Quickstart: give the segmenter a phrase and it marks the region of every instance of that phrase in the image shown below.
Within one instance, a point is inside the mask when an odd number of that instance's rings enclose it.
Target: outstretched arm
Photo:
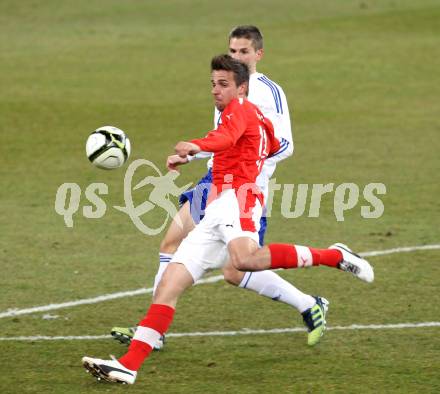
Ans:
[[[198,145],[190,142],[181,141],[174,147],[176,154],[168,156],[167,160],[166,165],[169,171],[177,171],[177,167],[184,164],[188,163],[190,161],[188,157],[190,155],[198,154],[201,150]]]
[[[199,153],[202,149],[197,145],[195,143],[183,141],[179,141],[181,142],[178,142],[174,149],[177,155],[181,157],[186,159],[188,155],[193,155]]]
[[[188,157],[183,158],[178,155],[169,155],[166,162],[166,166],[169,171],[178,171],[177,167],[181,165],[183,165],[189,162]]]

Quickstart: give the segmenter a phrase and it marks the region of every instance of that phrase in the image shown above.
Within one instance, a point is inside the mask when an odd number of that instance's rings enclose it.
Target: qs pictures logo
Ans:
[[[178,211],[174,203],[170,200],[170,196],[177,197],[189,187],[191,183],[179,187],[174,183],[180,173],[174,172],[169,172],[163,175],[156,165],[150,161],[145,159],[139,159],[132,162],[127,169],[124,179],[124,200],[125,206],[113,206],[113,208],[128,215],[137,229],[146,235],[155,235],[160,233],[166,226],[170,218],[174,218]],[[56,213],[62,216],[67,227],[73,227],[73,216],[78,212],[82,193],[80,186],[76,183],[63,183],[57,190],[55,201],[55,209]],[[85,205],[82,210],[83,217],[94,219],[100,218],[105,215],[107,208],[107,203],[99,196],[108,195],[109,191],[108,185],[101,183],[92,183],[85,189],[84,194],[85,198],[93,205]],[[156,207],[161,208],[164,212],[164,218],[161,224],[155,227],[150,227],[142,220],[148,212],[152,211]],[[153,186],[147,199],[138,205],[135,205],[132,192],[140,189],[148,185]],[[133,186],[133,178],[137,170],[142,166],[146,166],[153,170],[154,174],[146,177]],[[182,224],[177,221],[177,224]]]
[[[385,195],[387,191],[384,183],[370,183],[362,187],[354,183],[329,184],[278,184],[274,178],[259,188],[265,192],[265,217],[272,217],[274,196],[277,191],[277,198],[281,198],[280,210],[281,216],[287,219],[293,219],[306,215],[310,218],[319,218],[322,200],[326,199],[327,207],[330,199],[336,221],[344,221],[346,213],[356,209],[364,219],[373,219],[380,218],[386,209],[380,195]],[[163,174],[155,164],[145,159],[139,159],[132,162],[125,173],[123,189],[125,206],[113,206],[113,208],[127,215],[138,230],[147,235],[157,235],[164,229],[170,219],[174,219],[178,225],[182,226],[177,208],[170,197],[176,197],[188,189],[191,183],[179,187],[175,183],[180,173],[173,171]],[[82,191],[79,185],[75,183],[63,183],[57,190],[55,201],[55,212],[62,216],[67,227],[73,227],[73,217],[79,210]],[[83,206],[82,211],[83,217],[96,219],[104,216],[107,209],[107,204],[101,196],[109,194],[109,187],[103,183],[92,183],[84,190],[84,196],[92,205]],[[202,206],[206,204],[207,194],[212,198],[217,191],[211,187],[211,183],[199,183],[191,201],[191,212],[199,212],[203,214]],[[153,227],[146,223],[147,214],[156,208],[164,212],[160,224]],[[236,192],[238,200],[241,196],[246,196],[249,190],[259,191],[255,184],[243,184]],[[132,193],[148,186],[149,193],[143,193],[148,197],[136,205]],[[143,169],[153,174],[145,177],[133,185],[136,172]],[[224,179],[229,188],[233,181],[233,174],[226,174]]]

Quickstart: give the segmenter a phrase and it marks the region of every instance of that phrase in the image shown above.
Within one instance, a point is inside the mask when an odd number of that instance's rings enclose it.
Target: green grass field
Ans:
[[[265,37],[266,55],[258,69],[281,84],[288,98],[294,125],[295,155],[277,167],[277,182],[301,184],[356,183],[361,189],[372,181],[386,184],[385,215],[376,219],[361,218],[363,199],[338,222],[333,213],[333,193],[323,196],[319,218],[284,219],[280,213],[281,195],[276,194],[267,240],[325,247],[338,240],[362,252],[404,247],[440,244],[439,130],[440,4],[435,0],[297,1],[171,1],[161,2],[80,0],[75,2],[2,0],[0,6],[0,313],[151,287],[156,268],[160,236],[149,237],[139,232],[127,216],[111,207],[124,204],[123,187],[124,169],[107,172],[94,168],[85,157],[85,140],[92,130],[107,123],[125,129],[134,146],[130,161],[146,157],[165,171],[165,159],[177,141],[203,135],[213,124],[209,77],[209,58],[227,49],[226,35],[234,25],[252,23],[260,27]],[[0,393],[99,393],[103,392],[160,393],[439,393],[440,347],[439,326],[395,329],[329,330],[317,348],[307,348],[305,332],[193,337],[170,337],[165,350],[146,361],[133,388],[95,382],[86,375],[80,361],[83,354],[105,358],[110,354],[121,355],[126,348],[110,340],[4,341],[7,337],[105,335],[113,325],[135,324],[144,314],[151,298],[149,294],[80,306],[0,318]],[[439,310],[440,250],[421,250],[371,257],[377,279],[369,286],[346,274],[323,268],[281,272],[282,276],[306,292],[330,299],[329,326],[439,322]],[[170,333],[181,333],[302,327],[300,316],[291,308],[221,282],[193,287],[181,300]],[[68,229],[54,208],[57,189],[64,182],[76,182],[82,189],[80,209],[73,217],[74,227]],[[85,188],[94,181],[108,184],[107,211],[101,219],[85,219],[82,214]],[[204,174],[204,163],[195,163],[183,169],[178,185],[194,181]],[[155,209],[147,219],[159,224],[163,210]]]

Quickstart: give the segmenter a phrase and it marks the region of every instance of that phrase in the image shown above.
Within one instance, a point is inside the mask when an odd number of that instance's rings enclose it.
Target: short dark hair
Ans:
[[[243,63],[238,60],[234,59],[228,54],[222,54],[212,58],[211,63],[211,71],[217,71],[219,70],[230,71],[234,73],[234,79],[237,86],[239,86],[245,83],[249,83],[249,70],[247,65]]]
[[[256,51],[263,48],[263,37],[260,31],[256,26],[250,25],[243,25],[235,27],[230,33],[229,36],[229,42],[233,38],[245,38],[252,41],[253,46]]]

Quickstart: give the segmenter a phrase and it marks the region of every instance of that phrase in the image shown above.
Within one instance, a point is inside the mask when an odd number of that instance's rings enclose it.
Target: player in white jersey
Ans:
[[[267,202],[269,180],[275,170],[277,162],[291,156],[293,152],[293,143],[289,110],[285,94],[280,86],[261,73],[257,72],[257,63],[263,58],[263,38],[258,28],[254,26],[238,26],[232,30],[229,36],[229,53],[232,57],[241,61],[248,66],[250,74],[248,100],[258,106],[266,118],[270,119],[274,127],[275,135],[280,142],[280,149],[276,154],[266,160],[260,175],[257,179],[257,185],[262,191]],[[316,299],[309,295],[303,293],[291,284],[272,271],[250,272],[242,272],[227,263],[222,269],[225,280],[230,284],[253,291],[259,294],[277,301],[284,302],[298,310],[304,318],[316,304]],[[154,284],[154,290],[160,281],[163,273],[181,242],[200,220],[203,216],[207,196],[211,183],[211,171],[209,171],[196,187],[183,194],[181,200],[182,206],[178,214],[170,226],[160,246],[160,263]],[[113,327],[111,333],[114,338],[124,343],[129,343],[134,333],[134,328]],[[261,217],[259,237],[262,247],[266,224],[266,217]],[[214,117],[215,127],[219,122],[220,112],[216,109]],[[211,154],[197,154],[195,158],[207,158]],[[156,349],[161,347],[163,343],[159,342]]]

